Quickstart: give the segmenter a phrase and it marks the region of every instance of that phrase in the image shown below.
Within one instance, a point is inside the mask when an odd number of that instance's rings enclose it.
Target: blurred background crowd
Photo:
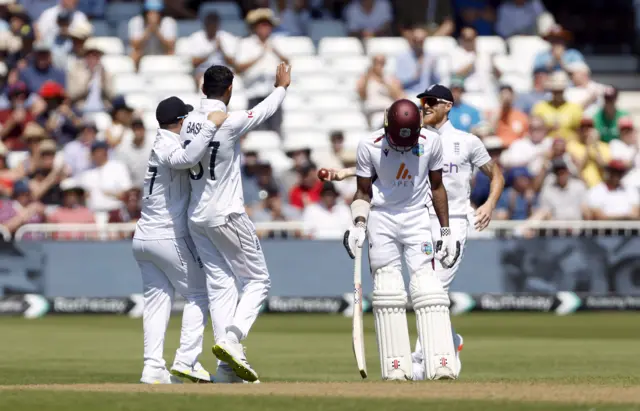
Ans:
[[[399,97],[413,98],[434,82],[450,86],[456,101],[449,117],[455,127],[478,135],[504,171],[507,187],[496,209],[494,219],[640,220],[640,155],[636,128],[640,125],[640,85],[636,38],[640,24],[639,2],[617,0],[569,2],[526,0],[249,0],[236,1],[150,0],[139,2],[96,0],[0,0],[0,222],[11,234],[27,223],[105,223],[134,222],[139,217],[148,156],[156,133],[155,107],[160,100],[174,94],[196,107],[199,103],[201,76],[209,65],[225,64],[236,73],[231,110],[249,110],[272,91],[277,62],[286,61],[293,65],[294,80],[282,109],[260,128],[242,139],[245,201],[251,218],[257,222],[302,221],[304,228],[297,236],[338,239],[350,223],[349,205],[355,189],[354,181],[323,183],[316,178],[317,167],[338,168],[354,166],[357,141],[382,125],[384,109]],[[472,178],[472,204],[483,204],[489,193],[489,181],[480,173]],[[286,232],[267,231],[264,236],[286,236]]]

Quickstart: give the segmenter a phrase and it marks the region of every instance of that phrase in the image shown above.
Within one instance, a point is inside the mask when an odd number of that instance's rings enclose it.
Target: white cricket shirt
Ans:
[[[137,223],[134,238],[148,240],[179,238],[188,236],[187,215],[190,189],[188,168],[198,163],[216,131],[215,126],[209,121],[203,121],[203,127],[200,134],[184,149],[180,136],[167,130],[159,129],[149,158],[147,172],[144,182],[143,201],[141,216]]]
[[[449,209],[449,216],[465,217],[472,211],[470,200],[471,180],[475,167],[481,167],[488,163],[491,159],[482,141],[475,135],[454,128],[448,120],[437,132],[440,136],[443,153],[443,181],[447,192]],[[430,214],[435,215],[431,202],[429,201]]]
[[[358,145],[357,152],[356,175],[360,177],[374,178],[373,189],[372,206],[394,211],[410,211],[423,208],[431,201],[431,188],[429,180],[429,171],[443,169],[442,145],[438,133],[422,128],[418,144],[410,151],[403,153],[396,151],[389,146],[385,137],[384,128],[375,132],[369,137],[361,139]]]
[[[262,123],[276,112],[286,95],[286,90],[280,86],[252,110],[232,112],[223,124],[201,159],[190,171],[191,198],[188,211],[190,221],[198,226],[213,227],[224,224],[229,213],[245,213],[241,174],[241,160],[240,137]],[[209,113],[215,111],[227,111],[225,104],[218,100],[203,99],[199,108],[190,113],[184,122],[180,135],[184,142],[191,141],[201,133],[202,125]]]

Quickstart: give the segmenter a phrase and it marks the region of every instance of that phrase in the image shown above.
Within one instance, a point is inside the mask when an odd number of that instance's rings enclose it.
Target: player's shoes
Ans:
[[[416,381],[424,380],[425,369],[424,365],[422,352],[413,352],[412,355],[412,368],[413,380]],[[462,365],[460,358],[460,353],[463,348],[463,339],[460,334],[456,334],[456,338],[454,339],[454,343],[457,343],[456,357],[458,361],[458,372],[458,377],[461,371]]]
[[[253,382],[258,381],[258,375],[252,368],[247,361],[244,353],[243,346],[239,343],[233,343],[226,340],[222,340],[212,347],[213,354],[221,361],[229,364],[237,376],[246,381]]]
[[[234,371],[230,369],[226,369],[218,365],[215,376],[212,376],[212,382],[217,383],[224,384],[243,383],[248,384],[249,382],[244,380],[236,375]],[[257,379],[253,384],[258,384],[261,382]]]
[[[169,371],[164,368],[158,369],[144,368],[140,382],[146,384],[182,384],[182,381],[178,378],[172,375]]]
[[[204,367],[198,362],[192,367],[187,366],[181,363],[174,363],[170,371],[171,374],[177,377],[186,379],[194,383],[210,383],[212,382],[210,373],[204,369]]]

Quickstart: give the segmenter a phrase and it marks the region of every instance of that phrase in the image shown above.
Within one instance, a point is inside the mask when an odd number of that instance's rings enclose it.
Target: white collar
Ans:
[[[159,135],[173,138],[180,138],[180,135],[172,132],[168,130],[164,129],[158,128],[158,133]]]
[[[222,101],[213,99],[209,99],[203,98],[202,100],[201,98],[201,103],[200,108],[204,111],[210,112],[211,111],[222,111],[226,113],[227,111],[227,107]]]

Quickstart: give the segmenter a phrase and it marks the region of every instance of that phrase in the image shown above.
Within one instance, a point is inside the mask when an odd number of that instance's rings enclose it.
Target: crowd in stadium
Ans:
[[[295,77],[283,108],[260,129],[243,138],[245,203],[253,221],[304,221],[308,237],[338,238],[350,224],[349,203],[355,189],[354,181],[323,183],[317,179],[317,167],[340,168],[354,165],[356,140],[382,125],[384,109],[398,98],[413,98],[435,82],[450,86],[456,101],[449,117],[455,127],[481,136],[491,155],[503,168],[507,186],[493,219],[640,220],[640,154],[633,116],[618,104],[619,90],[592,80],[590,68],[580,51],[571,47],[572,34],[557,23],[540,0],[507,0],[500,2],[477,0],[333,0],[296,0],[215,2],[146,0],[137,2],[59,0],[41,1],[0,0],[0,222],[11,234],[27,223],[135,222],[139,215],[146,165],[155,134],[154,105],[172,93],[197,106],[200,78],[209,65],[225,64],[236,73],[231,109],[249,110],[272,91],[277,62],[290,62]],[[471,202],[482,205],[489,193],[489,181],[479,172],[472,181]]]

